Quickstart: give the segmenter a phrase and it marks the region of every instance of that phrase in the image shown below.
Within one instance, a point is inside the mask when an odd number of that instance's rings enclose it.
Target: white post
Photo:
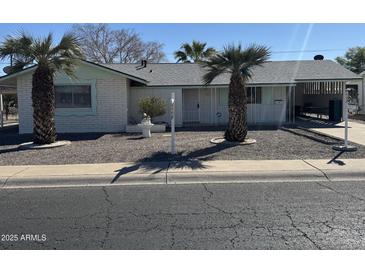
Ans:
[[[343,85],[343,109],[344,113],[343,113],[345,124],[345,134],[344,132],[345,147],[349,146],[348,145],[348,105],[347,88],[346,90],[344,83]]]
[[[175,132],[175,92],[171,93],[171,154],[176,154],[176,149]]]
[[[3,108],[4,110],[3,103],[3,95],[4,94],[0,93],[0,126],[2,129],[4,125]]]

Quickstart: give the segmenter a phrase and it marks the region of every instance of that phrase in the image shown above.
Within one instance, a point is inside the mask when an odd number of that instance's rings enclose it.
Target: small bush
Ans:
[[[142,114],[145,113],[152,119],[152,118],[163,115],[166,113],[166,103],[162,98],[153,96],[151,97],[145,97],[140,99],[138,103],[139,109]]]

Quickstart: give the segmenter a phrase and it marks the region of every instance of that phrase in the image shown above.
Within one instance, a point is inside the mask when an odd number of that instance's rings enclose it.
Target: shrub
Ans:
[[[153,96],[151,97],[145,97],[140,99],[138,103],[139,109],[142,114],[145,113],[152,119],[152,118],[163,115],[166,113],[166,103],[162,98]]]

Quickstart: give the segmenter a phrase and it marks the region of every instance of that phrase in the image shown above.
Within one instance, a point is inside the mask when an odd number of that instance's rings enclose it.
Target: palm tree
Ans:
[[[243,142],[247,135],[247,98],[245,86],[248,80],[252,75],[253,67],[260,66],[268,60],[270,56],[269,48],[253,44],[243,49],[240,44],[236,46],[232,44],[225,47],[223,52],[213,56],[203,63],[203,67],[207,68],[207,73],[202,77],[205,84],[211,83],[215,78],[224,73],[230,73],[229,96],[229,104],[228,108],[229,112],[229,120],[228,127],[225,132],[225,139],[229,141],[234,141]]]
[[[8,36],[0,47],[0,59],[12,58],[13,68],[12,72],[20,70],[33,64],[37,65],[35,72],[33,73],[32,84],[33,127],[33,142],[37,144],[49,144],[56,141],[56,132],[54,116],[55,110],[55,98],[53,77],[56,71],[62,70],[69,76],[74,77],[74,71],[76,63],[83,56],[77,38],[71,34],[65,34],[57,46],[53,46],[53,37],[51,33],[46,37],[42,39],[36,39],[24,33],[17,36]]]
[[[189,63],[193,62],[194,63],[203,61],[216,53],[215,49],[211,47],[207,48],[206,47],[207,43],[203,43],[198,41],[193,40],[192,44],[187,43],[181,44],[183,45],[179,48],[182,50],[177,51],[174,53],[175,57],[176,60],[177,58],[177,62]]]

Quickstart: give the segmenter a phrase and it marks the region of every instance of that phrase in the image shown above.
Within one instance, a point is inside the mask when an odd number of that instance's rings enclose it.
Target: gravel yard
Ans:
[[[214,145],[208,141],[214,137],[219,137],[223,135],[223,131],[216,131],[207,129],[199,131],[179,130],[177,134],[177,146],[178,154],[174,156],[168,154],[170,142],[169,133],[154,133],[151,139],[144,139],[138,134],[77,134],[59,135],[59,140],[71,140],[72,144],[68,146],[42,150],[18,150],[18,144],[31,140],[31,136],[18,135],[15,128],[14,130],[0,132],[0,165],[23,165],[56,164],[99,163],[133,161],[154,161],[198,159],[203,160],[239,160],[249,159],[253,160],[268,159],[329,159],[336,154],[331,148],[327,137],[324,142],[317,141],[310,138],[282,130],[250,130],[248,136],[257,140],[256,144],[247,146],[225,145]],[[342,158],[365,158],[365,147],[357,145],[359,151],[345,155]]]

